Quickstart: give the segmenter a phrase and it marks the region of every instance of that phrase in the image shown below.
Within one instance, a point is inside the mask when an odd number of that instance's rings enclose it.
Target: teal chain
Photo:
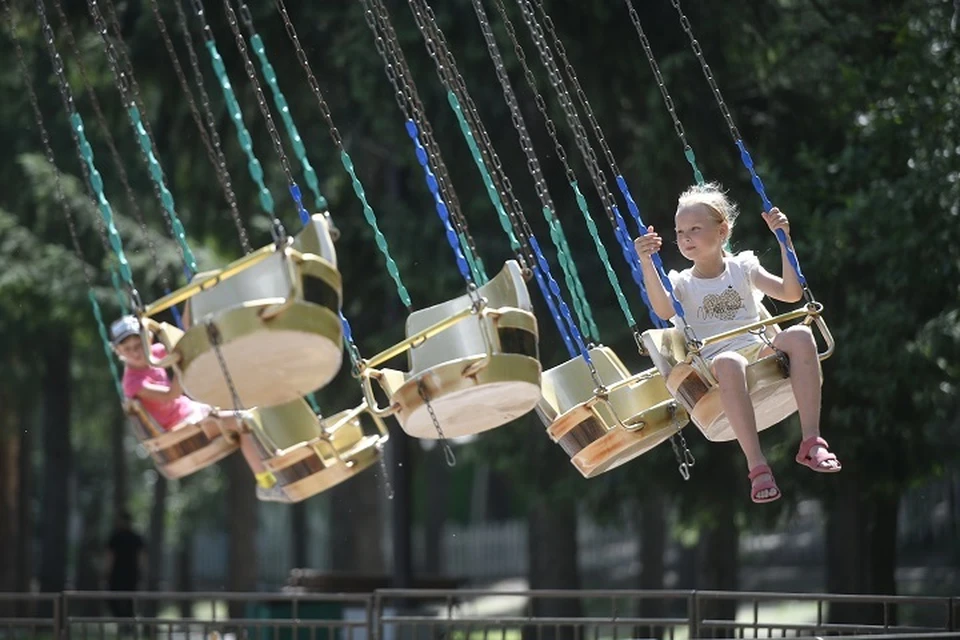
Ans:
[[[264,171],[253,150],[253,140],[245,126],[243,119],[242,112],[226,72],[225,66],[211,34],[210,38],[206,39],[205,44],[211,58],[211,62],[228,108],[230,117],[235,126],[239,143],[248,159],[248,170],[251,177],[257,185],[260,204],[264,211],[273,216],[275,208],[273,196],[264,182]],[[209,26],[204,22],[204,30],[209,31]]]
[[[88,293],[88,297],[96,320],[103,347],[117,392],[122,402],[125,399],[118,370],[109,338],[106,326],[103,319],[101,309],[92,288]]]
[[[615,293],[617,300],[628,326],[635,327],[636,323],[611,263],[607,252],[599,235],[598,228],[589,211],[588,204],[580,189],[577,181],[573,181],[570,186],[574,191],[577,204],[582,214],[606,273]]]
[[[266,55],[264,44],[259,34],[253,34],[250,38],[251,46],[257,56],[261,66],[262,73],[271,90],[275,105],[280,114],[295,153],[302,166],[305,181],[313,194],[317,209],[324,212],[328,207],[327,199],[321,194],[317,175],[307,156],[304,144],[292,118],[288,104],[279,86],[276,74]],[[245,4],[241,7],[246,8]]]
[[[548,206],[543,206],[543,214],[548,224],[550,235],[557,250],[557,257],[564,274],[567,286],[571,293],[572,302],[581,325],[581,331],[588,337],[598,342],[600,341],[599,330],[592,313],[590,305],[586,297],[585,291],[563,229],[559,220]]]
[[[402,282],[398,266],[389,251],[387,240],[379,228],[374,210],[368,202],[364,188],[357,174],[351,157],[344,146],[340,133],[333,120],[331,112],[309,63],[292,21],[282,0],[277,0],[277,7],[282,17],[289,38],[294,46],[297,57],[306,74],[309,85],[316,98],[322,115],[328,126],[331,137],[340,152],[341,164],[350,176],[353,191],[361,203],[365,219],[373,231],[377,246],[384,258],[387,271],[395,283],[398,295],[405,306],[410,309],[412,305],[410,294]],[[349,349],[352,358],[354,356],[353,349]]]
[[[106,326],[103,320],[101,309],[93,290],[93,282],[87,270],[87,266],[81,249],[73,218],[63,192],[59,171],[56,167],[55,160],[48,132],[44,124],[36,94],[32,84],[17,31],[17,27],[8,0],[1,0],[11,35],[14,42],[20,69],[29,97],[48,163],[54,171],[55,197],[62,210],[67,221],[74,250],[79,261],[82,273],[88,289],[88,296],[97,325],[103,348],[108,362],[115,388],[122,402],[124,397],[118,369],[117,369]],[[126,307],[123,302],[121,308]],[[116,280],[116,271],[113,276]]]
[[[466,236],[463,232],[457,232],[460,244],[474,280],[479,287],[490,281],[481,257],[473,252]]]
[[[491,176],[483,160],[472,131],[465,118],[460,103],[452,90],[447,93],[448,101],[455,113],[461,129],[481,176],[488,195],[496,211],[502,228],[508,236],[511,247],[515,253],[520,253],[522,247],[517,239],[510,221]]]
[[[129,310],[127,304],[126,296],[123,291],[116,268],[111,267],[111,279],[117,299],[119,307],[123,315],[128,314]]]
[[[379,228],[375,213],[366,196],[365,189],[357,175],[353,161],[345,149],[341,153],[341,162],[351,179],[353,189],[362,206],[365,219],[374,232],[375,241],[384,257],[387,270],[396,285],[398,295],[405,306],[410,308],[412,304],[410,294],[402,282],[398,267],[389,251],[387,242],[385,237]]]
[[[88,178],[91,186],[94,191],[97,204],[103,218],[109,237],[109,241],[118,259],[120,276],[131,291],[135,288],[129,263],[124,253],[122,242],[114,221],[112,208],[105,194],[102,178],[94,163],[94,157],[92,148],[86,138],[82,119],[79,113],[75,112],[70,115],[70,121],[73,129],[78,136],[81,155],[89,170]]]
[[[198,269],[195,256],[187,243],[185,229],[175,210],[173,195],[166,186],[163,179],[163,171],[156,157],[149,137],[143,125],[140,112],[137,106],[131,102],[128,111],[133,122],[141,149],[149,165],[149,171],[159,190],[162,205],[169,215],[173,233],[183,252],[184,258],[192,274],[196,273]]]

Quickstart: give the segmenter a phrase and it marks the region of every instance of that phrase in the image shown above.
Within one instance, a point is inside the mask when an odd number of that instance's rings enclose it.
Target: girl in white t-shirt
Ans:
[[[786,302],[796,302],[802,298],[802,288],[782,246],[782,278],[771,274],[762,267],[753,253],[745,251],[733,256],[724,247],[731,234],[737,214],[736,208],[716,184],[690,187],[680,196],[675,219],[678,246],[682,255],[693,262],[692,268],[668,274],[676,296],[683,308],[686,321],[700,339],[759,321],[759,306],[764,295]],[[775,501],[781,494],[760,446],[753,407],[747,390],[746,365],[773,352],[758,336],[746,333],[721,343],[705,347],[701,353],[718,381],[722,405],[746,458],[752,501],[759,503]],[[816,471],[826,473],[841,471],[841,465],[819,433],[821,393],[816,344],[808,326],[791,326],[779,333],[773,341],[774,346],[789,357],[792,388],[797,402],[803,437],[796,461]],[[676,317],[672,302],[657,273],[651,256],[662,247],[662,240],[651,225],[646,233],[635,241],[650,302],[654,310],[661,318],[682,326],[684,320]],[[761,214],[772,232],[782,229],[790,240],[788,219],[777,207]]]

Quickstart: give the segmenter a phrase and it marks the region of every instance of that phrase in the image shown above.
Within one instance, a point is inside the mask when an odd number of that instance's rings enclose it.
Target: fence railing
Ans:
[[[180,640],[635,640],[643,639],[690,640],[705,638],[804,638],[839,636],[846,638],[960,638],[960,598],[713,591],[537,590],[525,591],[384,589],[364,594],[177,592],[66,592],[59,594],[0,594],[0,639],[70,640],[76,638],[112,639],[122,637]]]

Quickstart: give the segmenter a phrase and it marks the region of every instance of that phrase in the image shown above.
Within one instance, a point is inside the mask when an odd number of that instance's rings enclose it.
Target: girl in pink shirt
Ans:
[[[262,500],[284,501],[285,497],[272,474],[265,468],[250,434],[243,429],[241,422],[234,412],[219,411],[212,416],[213,408],[186,396],[176,375],[171,380],[164,368],[151,365],[146,355],[141,337],[139,320],[133,316],[124,316],[111,324],[111,335],[114,350],[124,365],[122,388],[126,397],[138,400],[143,407],[166,432],[178,427],[199,423],[209,438],[221,436],[221,429],[238,434],[242,453],[257,480],[257,497]],[[164,345],[156,342],[150,346],[152,357],[159,360],[168,354]]]

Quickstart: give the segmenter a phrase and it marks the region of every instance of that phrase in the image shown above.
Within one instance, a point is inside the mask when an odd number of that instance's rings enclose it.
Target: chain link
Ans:
[[[113,136],[95,92],[80,51],[67,18],[59,2],[55,2],[62,31],[72,52],[81,79],[110,153],[111,159],[123,187],[128,204],[137,221],[153,262],[158,267],[162,285],[166,291],[170,290],[169,279],[166,270],[161,268],[155,244],[149,231],[141,209],[131,187],[124,163],[120,156]]]
[[[245,70],[254,90],[259,108],[264,118],[273,144],[278,155],[281,166],[294,198],[299,214],[309,220],[309,215],[304,209],[301,196],[285,153],[279,132],[276,127],[264,94],[257,78],[255,68],[247,50],[246,44],[239,27],[236,14],[229,0],[223,0],[224,9],[239,52],[243,61]],[[278,218],[274,215],[274,224],[282,235],[286,233],[282,228]]]
[[[226,159],[223,153],[213,114],[210,108],[208,95],[201,85],[201,97],[206,114],[207,128],[201,118],[192,92],[161,13],[157,0],[151,0],[151,6],[163,40],[174,67],[179,82],[186,97],[194,120],[228,204],[244,253],[248,254],[252,251],[247,232],[240,215],[237,199],[232,187],[232,179],[227,168]],[[181,4],[178,0],[175,5],[179,15],[195,76],[201,78],[198,61],[190,38]],[[112,6],[112,0],[107,0],[108,8]]]
[[[632,0],[625,0],[631,20],[634,26],[656,81],[664,103],[673,123],[675,131],[683,147],[685,157],[693,170],[695,179],[698,184],[704,184],[704,178],[697,165],[694,152],[687,140],[684,128],[676,112],[675,104],[666,87],[661,71],[654,55],[649,41],[642,27],[639,15],[634,6]]]
[[[510,111],[513,124],[519,136],[522,148],[526,156],[528,169],[534,181],[536,191],[543,207],[543,213],[549,227],[551,237],[557,249],[558,261],[563,271],[576,313],[580,322],[582,333],[599,341],[599,331],[593,319],[591,311],[560,221],[554,214],[556,208],[549,191],[542,170],[515,94],[512,87],[491,26],[488,19],[481,0],[472,0],[475,11],[501,86],[504,97]]]
[[[440,444],[444,451],[445,458],[448,466],[452,467],[456,465],[456,458],[448,441],[442,429],[439,421],[432,406],[422,378],[421,376],[417,382],[418,393],[425,404],[434,426],[439,436]]]
[[[484,126],[457,66],[456,61],[437,22],[435,14],[429,4],[422,0],[408,0],[409,5],[416,21],[436,63],[438,74],[448,90],[453,92],[466,108],[465,113],[471,130],[479,134],[479,148],[487,167],[492,167],[492,177],[497,191],[502,197],[504,206],[512,228],[520,239],[521,245],[526,252],[517,256],[523,266],[537,264],[529,243],[532,232],[522,208],[513,191],[511,182],[504,171],[499,157]],[[435,45],[430,47],[431,39],[435,40]]]
[[[417,123],[421,139],[433,166],[436,170],[436,177],[444,202],[450,211],[453,224],[458,234],[466,240],[469,255],[477,260],[479,255],[444,162],[430,124],[425,115],[425,110],[416,90],[413,78],[397,39],[385,7],[379,0],[361,0],[365,10],[364,16],[374,35],[375,45],[385,64],[385,71],[395,91],[395,97],[406,118],[413,120]]]
[[[230,392],[235,411],[239,412],[243,411],[243,405],[235,386],[227,364],[221,350],[221,336],[218,329],[211,319],[207,318],[204,322],[208,339],[213,347],[220,368]]]
[[[719,107],[732,136],[735,141],[741,140],[740,134],[731,114],[725,102],[709,65],[706,61],[701,47],[692,30],[692,25],[680,6],[679,0],[671,0],[671,4],[678,13],[681,25],[690,40],[691,47],[700,64],[705,77],[717,101]]]
[[[41,139],[46,159],[54,173],[54,190],[55,198],[63,213],[68,225],[72,246],[80,267],[81,273],[88,290],[88,296],[116,391],[122,402],[124,397],[119,373],[100,307],[95,294],[93,280],[91,276],[81,248],[75,222],[63,190],[60,173],[56,165],[49,134],[44,124],[37,96],[33,86],[20,41],[16,34],[16,25],[8,0],[1,0],[14,44],[19,65],[33,113]]]
[[[141,97],[131,64],[118,29],[115,35],[123,55],[118,55],[117,49],[110,38],[107,25],[96,0],[87,0],[88,9],[103,43],[106,56],[124,105],[128,107],[127,113],[139,141],[139,147],[152,179],[152,187],[164,213],[168,232],[178,245],[178,249],[188,277],[197,271],[196,261],[187,243],[184,229],[176,213],[172,197],[167,186],[163,170],[155,155],[157,147],[148,121],[144,117],[147,112]],[[53,0],[65,29],[69,31],[67,19],[59,0]],[[121,62],[125,68],[120,68]]]
[[[94,207],[99,209],[101,215],[95,216],[95,224],[106,254],[115,256],[119,265],[119,270],[132,301],[139,301],[139,296],[135,289],[129,264],[123,251],[122,241],[117,230],[110,205],[102,191],[102,179],[93,164],[92,151],[88,142],[81,137],[82,121],[76,108],[72,92],[66,77],[63,61],[56,46],[55,37],[47,15],[43,0],[34,0],[41,20],[41,28],[54,71],[65,112],[71,120],[70,133],[75,145],[85,183]],[[133,304],[135,309],[139,308],[139,304]]]

